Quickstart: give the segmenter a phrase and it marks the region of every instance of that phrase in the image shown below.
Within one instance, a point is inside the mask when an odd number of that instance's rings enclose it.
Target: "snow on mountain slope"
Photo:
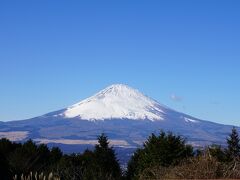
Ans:
[[[152,121],[159,120],[163,120],[164,110],[160,108],[160,104],[152,99],[144,95],[137,90],[125,85],[121,84],[116,84],[110,86],[91,97],[69,107],[62,113],[60,115],[66,118],[71,118],[78,117],[85,120],[93,120],[116,119],[123,119],[142,120],[147,119]]]
[[[201,120],[162,105],[156,101],[144,95],[138,91],[125,85],[117,84],[108,87],[93,96],[67,108],[52,112],[39,117],[18,121],[0,122],[0,137],[6,137],[10,139],[14,136],[23,141],[30,138],[38,142],[58,145],[62,143],[69,153],[73,145],[79,145],[74,151],[85,150],[88,144],[93,145],[96,141],[96,137],[103,132],[107,135],[114,146],[128,148],[139,147],[151,133],[157,133],[161,130],[167,131],[171,131],[186,138],[188,143],[194,145],[195,147],[199,146],[203,147],[212,144],[226,145],[226,138],[231,131],[232,126],[219,124],[208,121]]]

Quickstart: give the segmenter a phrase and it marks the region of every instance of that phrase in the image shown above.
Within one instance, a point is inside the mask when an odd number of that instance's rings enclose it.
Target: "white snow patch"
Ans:
[[[192,119],[184,117],[185,122],[187,122],[198,123],[199,121]]]
[[[73,105],[66,109],[61,115],[67,118],[71,118],[78,117],[81,119],[93,121],[95,120],[114,119],[125,119],[142,120],[146,119],[154,121],[155,120],[163,120],[163,116],[164,112],[159,108],[160,104],[136,90],[125,85],[120,84],[116,84],[108,87],[93,96]]]

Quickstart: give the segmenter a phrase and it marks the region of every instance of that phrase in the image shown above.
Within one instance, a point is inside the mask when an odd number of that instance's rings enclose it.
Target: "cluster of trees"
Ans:
[[[36,145],[31,139],[23,144],[17,143],[12,142],[6,139],[0,139],[0,180],[11,180],[14,176],[16,180],[17,179],[21,179],[21,176],[26,177],[30,174],[36,174],[36,172],[42,172],[45,174],[54,174],[52,175],[55,179],[70,180],[79,180],[83,179],[100,180],[120,179],[122,174],[120,166],[116,157],[115,151],[109,146],[109,142],[106,136],[103,134],[98,137],[98,143],[93,151],[87,150],[82,154],[78,154],[64,155],[59,148],[55,147],[50,150],[46,145]]]
[[[193,150],[193,146],[186,145],[185,141],[181,136],[177,136],[170,133],[161,132],[159,136],[151,135],[148,140],[144,143],[144,147],[142,149],[138,149],[134,154],[128,165],[127,179],[143,179],[141,180],[150,179],[219,179],[240,179],[240,139],[237,131],[234,127],[231,133],[227,139],[227,147],[222,147],[219,145],[212,145],[203,149]]]
[[[152,134],[144,144],[142,149],[137,149],[128,164],[128,168],[127,173],[126,175],[127,179],[138,179],[140,175],[144,170],[148,168],[157,166],[168,167],[172,165],[176,165],[184,159],[191,157],[194,155],[192,146],[188,145],[186,145],[185,140],[180,136],[176,136],[170,132],[168,133],[161,131],[158,137],[154,134]]]
[[[64,155],[59,148],[55,148],[49,149],[45,144],[37,145],[30,140],[22,144],[11,142],[6,139],[0,139],[0,179],[6,180],[15,179],[20,179],[21,175],[26,176],[37,172],[46,174],[50,174],[57,179],[66,180],[119,180],[124,179],[128,180],[141,179],[163,179],[172,178],[176,179],[219,178],[240,178],[240,141],[237,130],[233,128],[232,132],[227,139],[228,146],[225,149],[217,145],[213,145],[203,150],[194,150],[192,146],[186,144],[185,139],[170,132],[166,133],[161,131],[159,135],[152,134],[143,145],[143,147],[136,150],[128,164],[127,172],[122,172],[114,150],[109,144],[107,136],[103,134],[98,137],[98,143],[93,150],[87,150],[81,154]]]
[[[15,174],[29,173],[31,171],[44,171],[50,169],[59,161],[62,156],[62,151],[58,148],[52,148],[50,151],[46,145],[42,144],[38,146],[31,140],[28,141],[23,144],[17,143],[15,143],[3,138],[3,139],[0,140],[0,173],[1,177],[0,179],[7,180],[12,179]]]

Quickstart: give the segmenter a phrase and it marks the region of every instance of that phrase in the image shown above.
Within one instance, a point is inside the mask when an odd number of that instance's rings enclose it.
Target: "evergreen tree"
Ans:
[[[60,160],[63,155],[62,151],[57,147],[53,147],[51,150],[50,155],[50,161],[53,165],[54,164]]]
[[[227,155],[230,161],[231,160],[236,160],[240,158],[240,139],[236,128],[234,126],[231,133],[227,139],[228,148],[227,149]]]
[[[10,153],[16,149],[16,148],[22,146],[19,144],[14,143],[9,140],[5,138],[1,138],[3,139],[0,139],[0,153],[3,153],[1,154],[7,157],[9,154]]]
[[[223,148],[219,145],[214,144],[210,146],[210,148],[209,146],[207,150],[209,151],[210,155],[217,159],[219,162],[225,162],[227,158],[226,157],[226,153],[225,153]]]
[[[128,165],[127,179],[131,179],[138,178],[139,173],[143,171],[144,169],[156,166],[159,166],[168,167],[172,165],[176,165],[182,160],[188,157],[194,156],[193,155],[193,149],[190,145],[186,145],[184,138],[183,140],[181,136],[176,136],[170,132],[166,134],[165,132],[161,131],[158,137],[154,134],[152,134],[144,144],[144,145],[142,149],[138,149],[134,154]]]
[[[10,168],[8,162],[5,155],[0,152],[0,176],[1,180],[7,180],[11,179]]]
[[[95,147],[94,153],[96,158],[96,162],[100,168],[100,173],[104,175],[103,176],[114,179],[119,179],[121,176],[121,171],[118,160],[117,160],[115,152],[112,147],[109,147],[109,142],[107,137],[105,134],[101,134],[98,138],[98,143]]]

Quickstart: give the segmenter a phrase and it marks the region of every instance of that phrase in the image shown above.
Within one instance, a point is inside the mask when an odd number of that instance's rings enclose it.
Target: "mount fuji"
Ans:
[[[232,126],[220,124],[202,120],[174,110],[157,102],[138,91],[126,85],[116,84],[108,87],[94,95],[80,102],[66,108],[37,117],[25,120],[16,121],[0,122],[0,137],[5,137],[15,141],[24,141],[30,138],[37,142],[60,146],[65,152],[73,152],[90,147],[97,143],[96,138],[99,134],[104,133],[108,136],[112,145],[117,148],[126,149],[140,147],[142,144],[151,133],[157,133],[161,130],[170,131],[181,135],[187,139],[187,142],[195,146],[205,146],[213,143],[225,145],[226,136],[231,132]]]
[[[102,120],[119,119],[144,120],[148,120],[152,121],[159,120],[163,120],[163,114],[166,108],[162,107],[159,103],[145,96],[137,90],[134,89],[125,85],[120,84],[116,84],[108,87],[93,96],[82,101],[65,109],[60,113],[55,114],[54,116],[58,116],[66,118],[77,118],[92,121]]]

